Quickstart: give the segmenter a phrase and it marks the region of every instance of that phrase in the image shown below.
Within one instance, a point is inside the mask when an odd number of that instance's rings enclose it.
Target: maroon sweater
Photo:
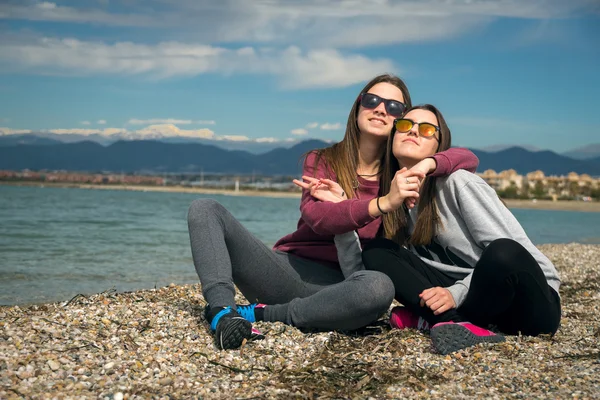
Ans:
[[[379,181],[371,181],[358,177],[359,187],[355,198],[337,203],[320,201],[311,196],[310,191],[303,190],[300,207],[301,214],[296,231],[283,237],[275,244],[273,249],[289,253],[294,255],[339,267],[336,248],[334,242],[334,235],[356,230],[363,246],[370,240],[375,237],[381,225],[381,218],[369,216],[368,203],[379,194]],[[452,148],[446,151],[438,153],[433,156],[437,164],[437,169],[429,176],[445,176],[461,168],[474,173],[480,160],[470,151],[464,148]],[[336,180],[335,174],[327,166],[322,157],[315,172],[314,165],[317,152],[312,152],[306,158],[304,164],[303,175]]]

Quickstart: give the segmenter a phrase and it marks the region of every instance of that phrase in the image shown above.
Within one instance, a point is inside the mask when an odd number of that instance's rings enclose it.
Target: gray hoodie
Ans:
[[[410,244],[409,249],[426,263],[458,279],[455,284],[447,288],[451,293],[458,308],[464,301],[468,291],[474,268],[486,247],[493,241],[500,238],[509,238],[521,244],[533,256],[540,266],[549,285],[558,293],[560,284],[558,273],[552,262],[534,246],[517,220],[499,199],[495,191],[479,176],[463,170],[459,170],[446,177],[437,178],[436,188],[438,193],[437,202],[441,225],[432,243],[426,246],[415,247]],[[335,241],[341,266],[345,276],[349,276],[353,271],[364,268],[360,260],[360,246],[355,231],[342,235],[336,235]],[[409,232],[413,231],[417,216],[417,206],[409,211]]]

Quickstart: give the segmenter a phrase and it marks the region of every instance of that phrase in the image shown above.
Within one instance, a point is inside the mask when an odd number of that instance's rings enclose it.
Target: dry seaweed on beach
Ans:
[[[256,326],[267,334],[267,339],[246,344],[240,351],[218,351],[201,314],[205,305],[198,285],[175,286],[129,293],[106,292],[89,296],[79,295],[61,303],[0,308],[0,398],[107,398],[111,399],[160,398],[359,398],[486,397],[509,398],[599,398],[600,391],[600,245],[540,245],[558,269],[564,282],[561,288],[563,307],[562,325],[557,335],[540,337],[508,336],[506,342],[496,345],[481,345],[446,356],[434,354],[428,336],[415,330],[390,330],[384,319],[358,332],[335,332],[307,333],[280,323],[260,323]]]

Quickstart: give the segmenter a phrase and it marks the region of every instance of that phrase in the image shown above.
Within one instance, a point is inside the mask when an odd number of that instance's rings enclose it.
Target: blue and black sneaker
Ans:
[[[252,324],[230,307],[216,307],[214,308],[207,308],[205,316],[210,325],[211,330],[215,332],[215,336],[217,345],[220,349],[236,349],[242,346],[244,339],[249,340],[253,339],[253,333]]]
[[[253,323],[257,321],[264,321],[264,309],[267,305],[259,303],[253,303],[255,304],[243,305],[236,305],[236,308],[239,314],[247,320]]]
[[[237,312],[244,318],[250,322],[253,323],[257,321],[263,321],[264,312],[265,304],[255,304],[243,305],[236,305]],[[265,338],[265,335],[253,327],[251,340],[260,340]]]

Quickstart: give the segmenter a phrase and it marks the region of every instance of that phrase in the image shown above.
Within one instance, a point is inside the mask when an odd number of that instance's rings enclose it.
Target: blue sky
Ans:
[[[596,117],[600,103],[600,2],[593,0],[409,0],[252,0],[115,0],[61,1],[5,0],[0,3],[0,135],[37,131],[131,137],[183,136],[235,141],[288,143],[313,138],[336,141],[342,139],[348,112],[361,87],[372,77],[383,72],[396,73],[406,81],[415,103],[433,103],[440,108],[451,126],[454,144],[478,149],[499,144],[516,144],[561,152],[600,141]]]

